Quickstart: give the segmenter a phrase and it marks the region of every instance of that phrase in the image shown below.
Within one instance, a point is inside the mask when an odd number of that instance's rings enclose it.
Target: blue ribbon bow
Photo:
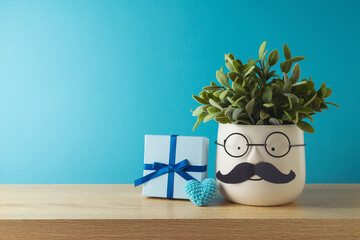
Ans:
[[[174,173],[175,172],[187,181],[192,180],[198,181],[186,172],[203,172],[207,170],[207,165],[201,166],[190,166],[189,160],[185,159],[175,165],[176,147],[176,141],[177,135],[171,135],[170,144],[169,164],[167,164],[156,162],[152,164],[144,164],[144,170],[154,170],[156,171],[149,174],[134,181],[135,187],[144,183],[150,180],[158,177],[167,173],[168,173],[167,197],[168,198],[173,198]]]

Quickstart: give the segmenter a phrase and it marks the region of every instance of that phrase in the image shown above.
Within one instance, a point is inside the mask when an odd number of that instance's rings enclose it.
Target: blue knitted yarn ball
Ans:
[[[195,180],[191,180],[186,183],[185,188],[185,192],[188,197],[192,202],[198,206],[204,206],[213,199],[217,191],[217,187],[216,182],[214,179],[208,178],[204,180],[201,183]]]

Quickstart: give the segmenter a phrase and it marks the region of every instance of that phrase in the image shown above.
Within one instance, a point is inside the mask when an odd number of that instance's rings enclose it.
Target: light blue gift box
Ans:
[[[143,184],[143,196],[180,199],[188,199],[185,193],[185,185],[188,180],[194,180],[201,181],[207,178],[208,153],[209,141],[206,137],[196,137],[169,135],[145,135],[144,168],[143,177],[135,180],[135,186]]]

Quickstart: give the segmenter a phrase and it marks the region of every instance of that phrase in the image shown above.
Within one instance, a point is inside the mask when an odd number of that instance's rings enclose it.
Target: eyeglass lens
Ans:
[[[283,133],[279,132],[276,132],[269,134],[265,141],[264,147],[268,154],[274,157],[280,157],[284,156],[289,152],[291,147],[289,138]],[[225,151],[231,156],[235,157],[239,157],[244,156],[248,152],[249,148],[252,144],[250,144],[247,138],[243,135],[239,133],[231,134],[225,139],[224,144]]]

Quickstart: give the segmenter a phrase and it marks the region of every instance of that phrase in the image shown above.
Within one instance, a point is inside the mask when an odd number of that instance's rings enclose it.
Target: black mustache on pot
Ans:
[[[244,182],[254,175],[257,175],[263,179],[269,182],[278,184],[287,183],[291,181],[295,178],[296,174],[291,170],[289,174],[284,174],[278,170],[275,166],[267,162],[261,162],[255,165],[247,162],[243,162],[234,167],[228,174],[224,175],[219,171],[216,174],[216,178],[221,181],[225,183],[229,183],[231,184]]]

